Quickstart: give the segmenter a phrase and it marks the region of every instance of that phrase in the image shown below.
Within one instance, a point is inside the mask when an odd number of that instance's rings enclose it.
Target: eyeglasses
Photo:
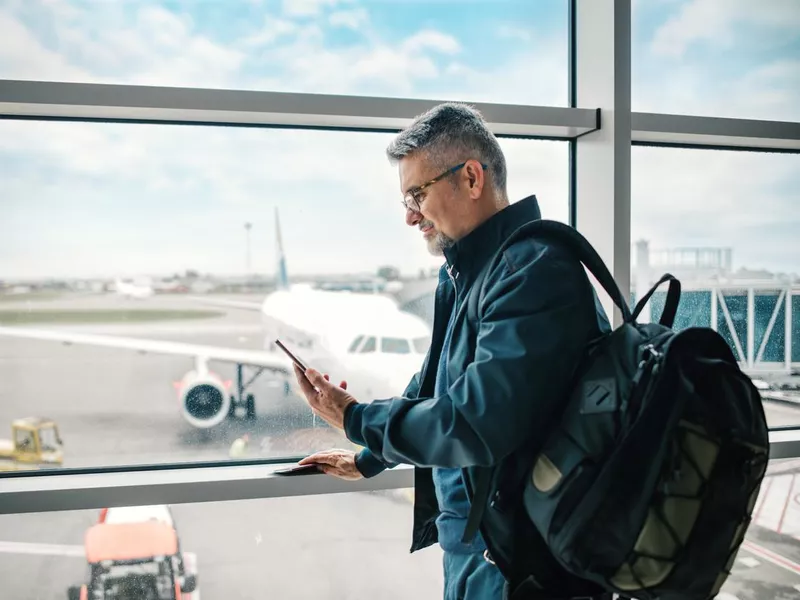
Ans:
[[[403,198],[402,203],[406,209],[415,212],[420,212],[422,202],[424,199],[420,197],[420,193],[426,188],[432,185],[450,175],[455,173],[466,165],[467,161],[450,168],[436,177],[420,185],[408,190]],[[487,164],[480,163],[484,170],[488,168]]]

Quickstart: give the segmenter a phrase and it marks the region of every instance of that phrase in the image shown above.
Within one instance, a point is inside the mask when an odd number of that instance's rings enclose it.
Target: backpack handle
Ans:
[[[631,322],[635,321],[652,295],[662,283],[669,281],[669,285],[666,299],[659,322],[659,324],[667,327],[672,328],[677,311],[681,292],[681,283],[672,275],[667,273],[654,285],[651,288],[637,303],[631,316]]]

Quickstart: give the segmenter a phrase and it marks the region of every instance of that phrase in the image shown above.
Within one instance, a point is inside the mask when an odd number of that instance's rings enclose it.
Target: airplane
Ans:
[[[117,294],[130,299],[143,299],[148,298],[154,295],[154,289],[149,285],[134,281],[126,281],[120,278],[116,278],[114,285],[114,289]]]
[[[278,338],[307,365],[330,375],[332,379],[348,381],[348,389],[359,401],[368,402],[401,394],[410,379],[422,364],[430,342],[431,331],[424,319],[400,310],[396,302],[387,296],[343,291],[318,290],[307,284],[290,284],[282,240],[277,207],[275,213],[277,252],[276,287],[261,303],[193,297],[195,301],[218,306],[256,311],[260,313],[265,333],[263,350],[248,350],[159,340],[18,327],[0,327],[0,336],[95,346],[146,353],[187,356],[194,359],[194,366],[175,384],[182,416],[187,423],[198,429],[210,429],[243,412],[245,418],[255,418],[255,396],[247,391],[263,373],[270,373],[283,383],[284,395],[300,394],[291,361],[275,343]],[[210,360],[236,365],[236,385],[224,380],[209,368]],[[245,369],[255,370],[247,379]]]

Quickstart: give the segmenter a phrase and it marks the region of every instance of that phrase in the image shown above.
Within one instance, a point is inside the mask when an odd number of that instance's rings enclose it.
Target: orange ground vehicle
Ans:
[[[175,529],[162,522],[149,521],[130,523],[98,523],[87,530],[85,538],[85,552],[89,570],[88,582],[80,586],[71,587],[68,594],[69,600],[185,600],[186,595],[193,591],[196,583],[193,575],[183,578],[178,575],[176,557],[179,551]]]

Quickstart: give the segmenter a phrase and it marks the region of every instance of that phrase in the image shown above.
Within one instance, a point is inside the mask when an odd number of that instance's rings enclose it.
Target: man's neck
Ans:
[[[465,230],[459,238],[459,239],[466,236],[509,205],[507,200],[497,198],[495,195],[490,197],[482,198],[480,203],[475,207],[475,211],[473,217]]]

